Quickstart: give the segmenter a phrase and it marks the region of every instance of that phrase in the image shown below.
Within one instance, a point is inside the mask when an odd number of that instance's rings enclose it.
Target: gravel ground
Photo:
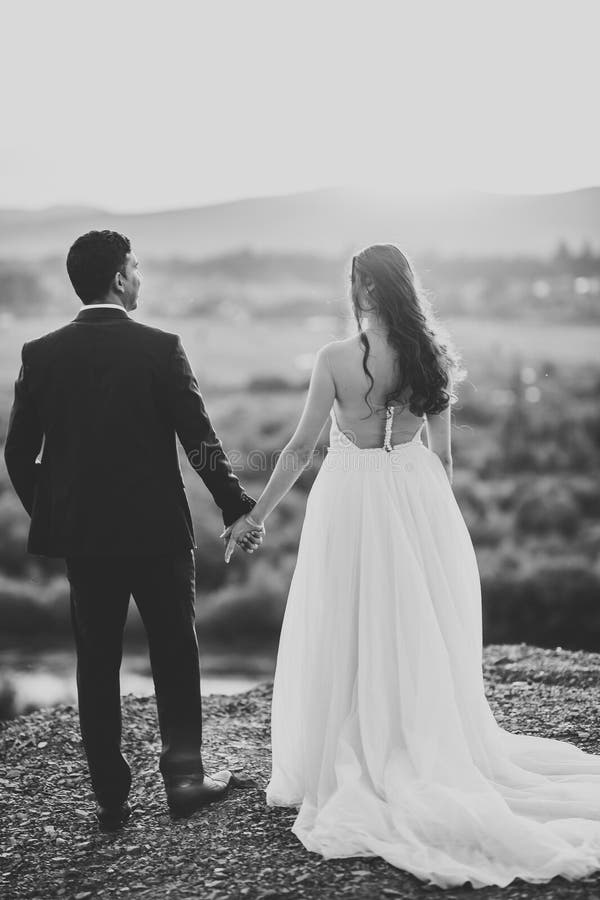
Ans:
[[[124,747],[134,773],[132,819],[118,835],[108,835],[98,832],[79,736],[76,710],[68,705],[42,710],[4,724],[0,730],[1,848],[0,898],[127,898],[199,898],[203,900],[301,898],[363,898],[369,900],[418,897],[424,894],[453,898],[475,893],[470,886],[445,890],[430,886],[377,858],[322,860],[319,855],[307,852],[290,831],[296,810],[266,807],[263,794],[270,772],[269,714],[272,684],[265,684],[237,696],[212,696],[205,698],[204,762],[209,772],[226,767],[255,779],[259,787],[233,791],[227,800],[188,819],[171,823],[157,766],[159,746],[154,698],[125,697],[123,704]],[[597,718],[600,701],[600,654],[535,648],[523,645],[490,645],[483,650],[486,693],[497,720],[507,730],[569,740],[588,751],[600,752],[600,729]],[[532,885],[517,879],[504,889],[493,887],[476,890],[477,899],[547,897],[600,899],[600,874],[573,882],[558,877],[543,885]]]

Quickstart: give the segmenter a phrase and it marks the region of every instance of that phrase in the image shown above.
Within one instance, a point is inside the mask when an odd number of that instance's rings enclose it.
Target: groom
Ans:
[[[11,481],[31,519],[27,550],[32,554],[64,558],[70,587],[71,617],[77,652],[77,683],[81,733],[97,803],[96,814],[103,830],[118,829],[129,816],[130,768],[120,749],[121,717],[119,675],[123,632],[131,594],[138,606],[148,638],[162,744],[160,767],[172,816],[186,816],[210,802],[222,799],[239,780],[226,769],[212,778],[204,773],[201,751],[202,723],[199,661],[194,619],[195,582],[194,533],[178,459],[176,436],[222,512],[225,527],[250,511],[256,502],[245,493],[215,433],[179,336],[137,322],[127,314],[136,307],[142,277],[128,238],[113,231],[93,231],[78,238],[68,252],[67,270],[75,291],[85,305],[68,325],[24,344],[4,454]],[[257,531],[242,547],[251,553],[263,539]]]

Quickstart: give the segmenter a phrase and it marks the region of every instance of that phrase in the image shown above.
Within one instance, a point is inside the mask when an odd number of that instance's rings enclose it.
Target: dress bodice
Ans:
[[[330,416],[331,414],[330,449],[345,449],[361,451],[372,450],[384,450],[388,452],[409,444],[422,443],[421,438],[422,428],[425,422],[424,417],[415,434],[409,441],[405,441],[395,445],[391,445],[391,437],[393,425],[394,413],[394,406],[386,406],[386,423],[383,443],[381,447],[371,448],[359,448],[339,427],[335,411],[332,405]]]

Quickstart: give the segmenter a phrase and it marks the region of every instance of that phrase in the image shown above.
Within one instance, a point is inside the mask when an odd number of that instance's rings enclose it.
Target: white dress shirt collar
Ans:
[[[83,310],[87,309],[96,308],[114,308],[122,310],[124,312],[126,312],[125,308],[120,304],[108,303],[94,303],[92,304],[84,304],[82,307]]]

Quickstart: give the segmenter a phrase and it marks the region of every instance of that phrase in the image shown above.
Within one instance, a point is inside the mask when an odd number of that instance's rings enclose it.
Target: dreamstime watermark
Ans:
[[[318,448],[310,454],[305,454],[292,451],[278,451],[268,452],[261,450],[240,451],[235,449],[227,451],[226,456],[234,470],[255,473],[270,473],[281,459],[281,467],[286,471],[301,471],[324,460],[327,455],[327,448]],[[200,472],[207,470],[213,472],[217,471],[223,464],[223,451],[207,446],[193,450],[186,456],[193,468]]]
[[[407,442],[405,447],[395,448],[389,452],[382,448],[359,448],[352,442],[342,447],[319,447],[310,453],[287,450],[268,452],[261,450],[240,451],[235,449],[227,451],[226,456],[234,471],[247,474],[270,474],[279,463],[283,471],[289,471],[299,474],[315,466],[325,465],[328,470],[335,469],[345,471],[376,470],[386,467],[411,469],[413,465],[407,462],[406,447],[424,446],[422,443]],[[208,446],[192,450],[187,456],[190,463],[197,472],[217,472],[224,464],[223,450]]]

